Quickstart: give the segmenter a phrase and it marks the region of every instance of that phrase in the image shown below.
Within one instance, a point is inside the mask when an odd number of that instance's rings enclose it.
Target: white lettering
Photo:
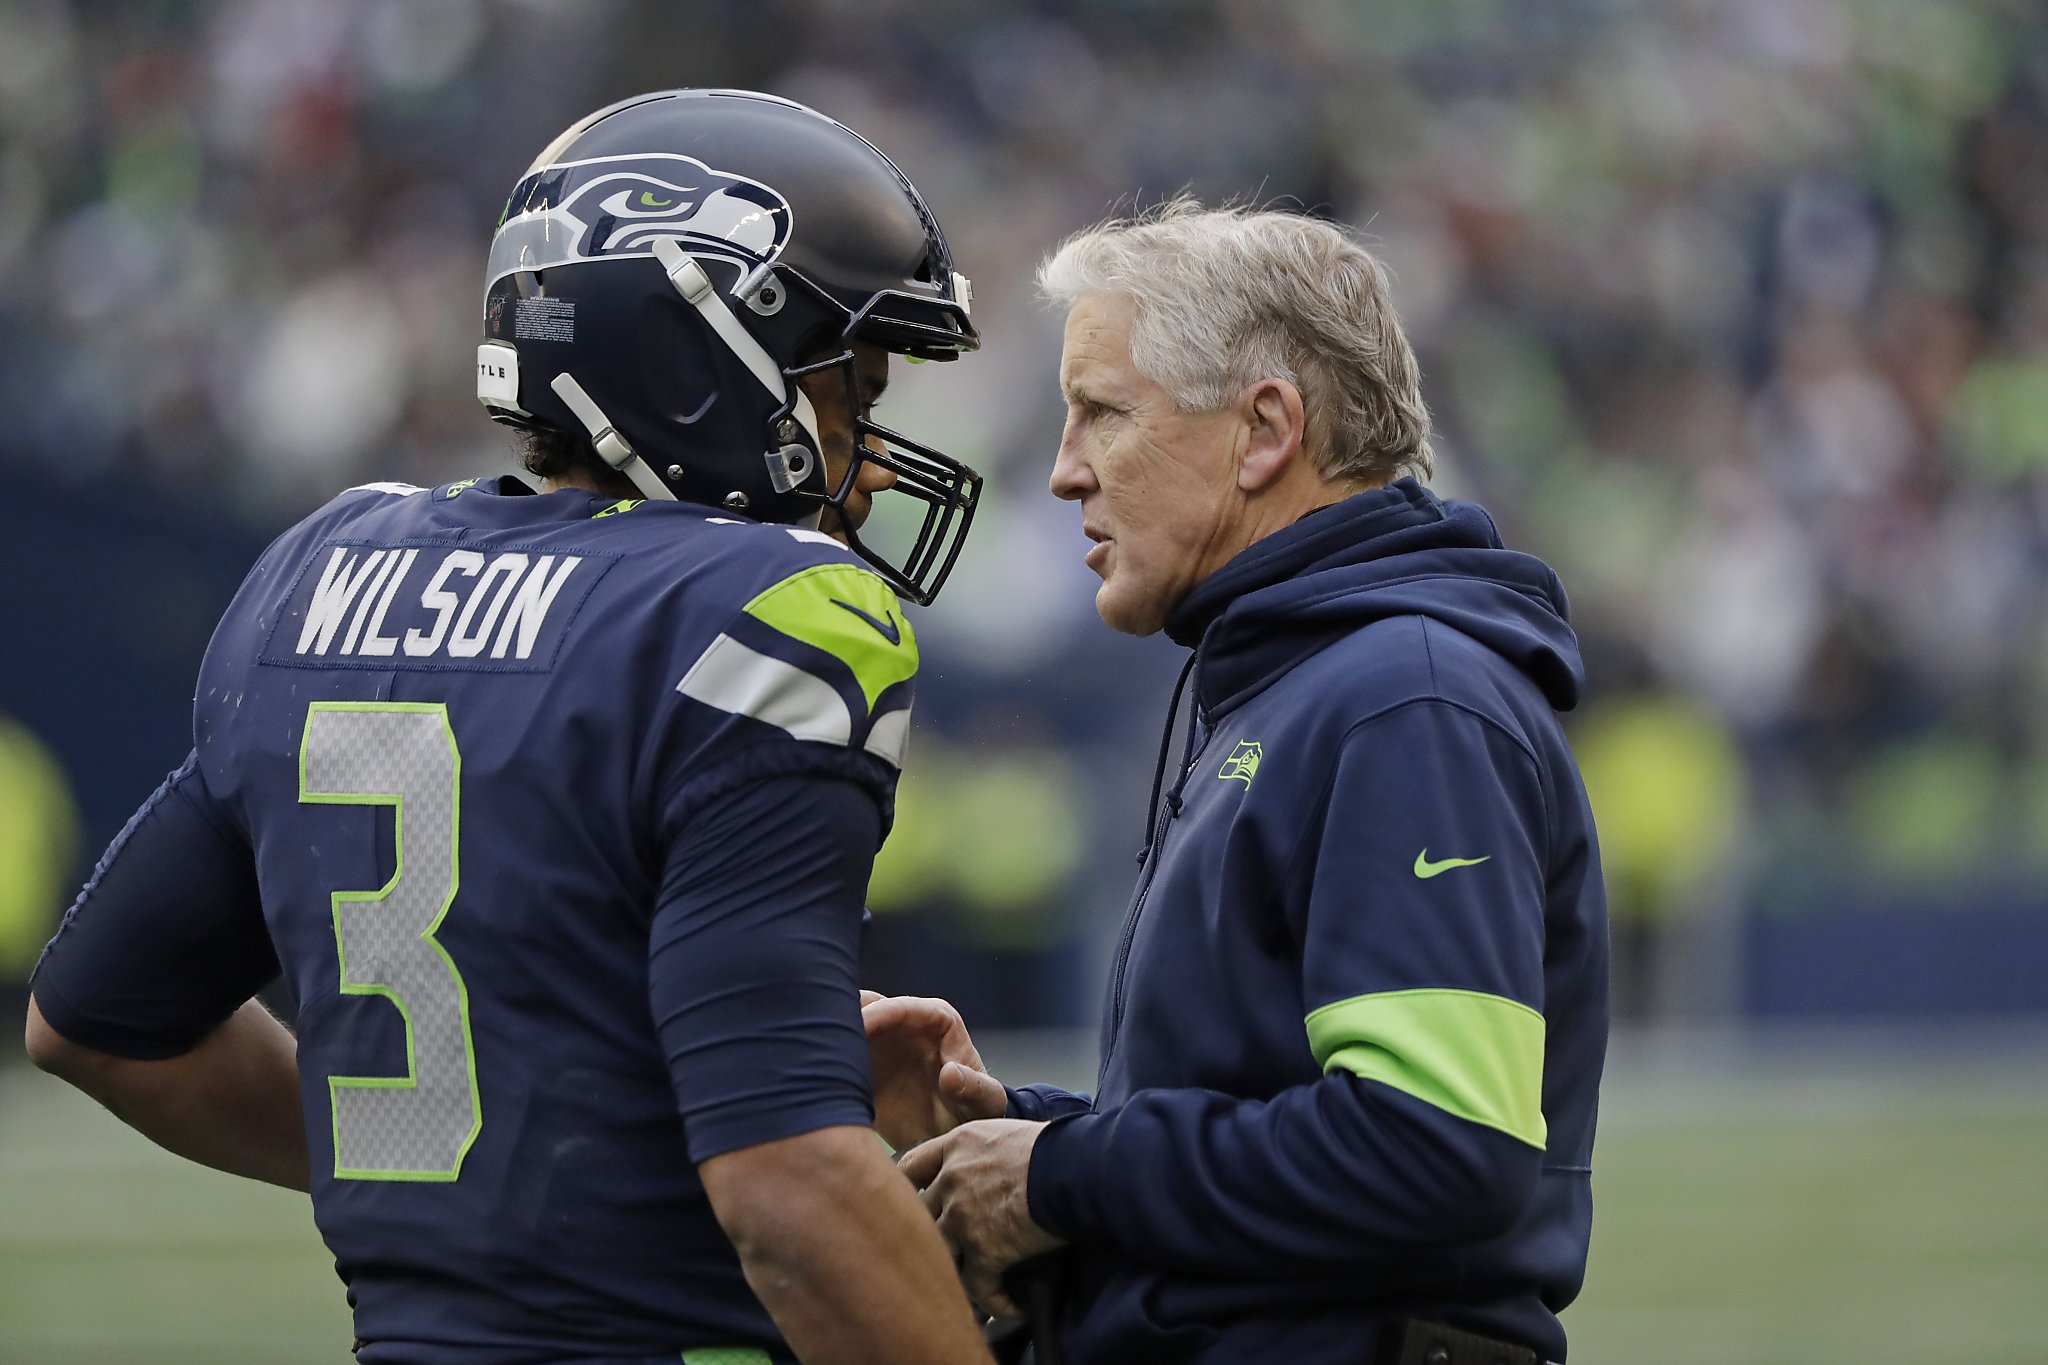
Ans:
[[[359,599],[340,653],[346,655],[354,654],[363,630],[366,618],[370,613],[379,594],[400,556],[397,550],[377,552],[384,556],[384,562]]]
[[[360,645],[360,655],[387,657],[395,654],[398,643],[397,636],[388,637],[381,634],[384,618],[418,555],[418,549],[404,550],[369,620],[366,633]]]
[[[517,630],[516,657],[522,660],[530,658],[547,613],[566,580],[582,561],[580,557],[568,556],[548,579],[556,556],[544,555],[520,583],[491,650],[491,658],[504,658]]]
[[[385,559],[387,551],[375,550],[359,563],[346,547],[336,547],[309,602],[296,652],[325,655],[337,629],[366,582]]]
[[[527,555],[517,552],[506,552],[493,558],[473,587],[449,639],[447,648],[450,657],[471,658],[482,652],[511,593],[528,564]],[[488,594],[492,599],[479,628],[472,635],[470,628],[480,606]],[[489,593],[494,581],[502,576],[505,581],[494,595]]]
[[[443,590],[450,573],[461,573],[474,579],[487,562],[482,554],[467,550],[456,550],[448,554],[422,594],[421,604],[436,613],[436,619],[430,632],[413,629],[407,632],[404,644],[406,655],[416,657],[431,655],[439,649],[460,600],[455,593]]]

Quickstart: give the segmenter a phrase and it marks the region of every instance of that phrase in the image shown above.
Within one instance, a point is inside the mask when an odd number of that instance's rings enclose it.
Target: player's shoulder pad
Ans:
[[[343,490],[339,497],[345,497],[352,494],[370,493],[387,496],[409,496],[427,491],[424,487],[398,481],[374,481]]]
[[[727,626],[687,670],[676,691],[724,711],[751,716],[804,739],[861,746],[892,762],[900,762],[901,739],[907,728],[910,687],[920,660],[914,631],[890,585],[832,538],[796,527],[748,527],[749,588]]]
[[[381,505],[387,505],[391,499],[426,492],[422,487],[400,482],[373,482],[344,489],[281,533],[266,551],[266,559],[282,554],[296,553],[303,548],[337,532],[353,518]]]
[[[392,499],[408,497],[427,492],[425,488],[407,483],[391,481],[379,481],[354,486],[341,490],[301,522],[300,527],[326,529],[379,506],[389,505]]]

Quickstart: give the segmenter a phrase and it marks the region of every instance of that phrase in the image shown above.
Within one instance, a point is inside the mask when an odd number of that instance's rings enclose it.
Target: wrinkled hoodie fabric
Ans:
[[[1590,1160],[1607,1025],[1605,904],[1591,812],[1556,714],[1577,702],[1583,674],[1560,582],[1540,560],[1504,548],[1487,513],[1403,480],[1318,511],[1247,549],[1198,587],[1171,616],[1168,634],[1195,650],[1188,750],[1159,813],[1119,947],[1106,1001],[1099,1086],[1093,1098],[1039,1086],[1011,1092],[1012,1114],[1051,1121],[1032,1152],[1027,1197],[1035,1220],[1076,1244],[1065,1258],[1059,1328],[1066,1365],[1270,1361],[1338,1365],[1381,1359],[1383,1331],[1411,1315],[1506,1339],[1563,1362],[1566,1342],[1557,1317],[1581,1286],[1591,1225]]]

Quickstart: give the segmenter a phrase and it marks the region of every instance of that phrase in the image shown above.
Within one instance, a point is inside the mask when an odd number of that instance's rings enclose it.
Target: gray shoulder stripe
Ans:
[[[903,707],[885,713],[874,720],[864,746],[865,750],[898,769],[902,767],[909,731],[910,708]]]
[[[720,635],[677,684],[676,691],[727,713],[747,716],[782,729],[798,739],[846,745],[851,741],[853,719],[845,701],[835,687],[801,668],[758,652],[730,636]]]

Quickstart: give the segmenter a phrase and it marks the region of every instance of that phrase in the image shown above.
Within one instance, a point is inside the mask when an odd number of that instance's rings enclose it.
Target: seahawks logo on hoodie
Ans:
[[[721,256],[751,265],[776,258],[789,238],[791,214],[787,200],[774,188],[677,154],[635,154],[556,164],[530,174],[514,191],[493,241],[488,262],[486,288],[513,272],[541,270],[579,260],[652,256],[656,238],[676,237],[688,254]]]

